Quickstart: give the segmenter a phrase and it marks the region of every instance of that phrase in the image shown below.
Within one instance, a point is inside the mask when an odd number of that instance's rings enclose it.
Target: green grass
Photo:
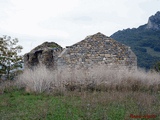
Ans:
[[[152,93],[132,92],[117,92],[113,91],[107,92],[75,92],[71,91],[66,92],[62,95],[49,95],[42,93],[43,94],[29,93],[25,92],[24,90],[12,89],[13,90],[8,90],[4,92],[5,93],[0,95],[0,120],[130,120],[134,118],[130,118],[130,114],[139,115],[157,115],[156,120],[160,120],[160,94],[156,93]]]
[[[41,119],[45,119],[54,120],[52,119],[59,120],[71,119],[75,119],[75,120],[79,118],[78,115],[80,115],[80,111],[76,107],[71,104],[71,102],[66,103],[62,97],[46,96],[48,95],[40,94],[38,95],[34,94],[26,93],[22,91],[14,91],[10,93],[5,93],[5,94],[0,96],[0,119],[10,120],[15,119],[15,120],[20,119],[18,120],[25,119],[27,120],[32,119],[36,119],[34,120]]]

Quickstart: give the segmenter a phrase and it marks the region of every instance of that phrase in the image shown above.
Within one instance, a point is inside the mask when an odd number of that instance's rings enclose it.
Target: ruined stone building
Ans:
[[[71,46],[68,46],[64,49],[55,43],[50,43],[46,42],[32,50],[30,53],[25,54],[24,58],[24,62],[26,67],[31,67],[37,65],[41,63],[45,64],[48,67],[55,68],[62,67],[66,67],[66,66],[79,68],[84,67],[91,67],[94,65],[109,65],[126,66],[129,68],[136,68],[137,66],[137,58],[136,56],[129,47],[116,41],[111,38],[104,35],[100,33],[98,33],[87,37],[83,40]]]
[[[43,64],[47,66],[49,68],[55,68],[56,66],[56,62],[59,54],[62,52],[63,48],[57,44],[53,42],[44,42],[44,43],[38,46],[32,50],[28,53],[27,52],[24,56],[24,67],[27,68],[34,68],[32,67],[36,66],[40,64]]]

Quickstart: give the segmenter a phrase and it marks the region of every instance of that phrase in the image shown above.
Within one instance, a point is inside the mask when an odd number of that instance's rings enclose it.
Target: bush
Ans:
[[[157,62],[154,66],[154,68],[153,68],[156,72],[160,72],[160,62]]]
[[[136,47],[135,49],[138,51],[143,52],[147,52],[146,48]]]
[[[160,46],[156,46],[155,48],[154,46],[154,51],[160,52]]]
[[[42,66],[38,66],[36,67],[32,70],[33,69],[28,69],[24,70],[23,74],[21,74],[18,78],[17,83],[21,88],[21,86],[25,87],[26,91],[30,92],[34,92],[41,93],[47,91],[49,91],[51,88],[52,83],[55,82],[54,74],[50,71],[44,66],[40,65]]]

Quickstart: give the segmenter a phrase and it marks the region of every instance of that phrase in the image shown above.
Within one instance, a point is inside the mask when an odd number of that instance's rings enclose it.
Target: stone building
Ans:
[[[137,66],[137,58],[136,56],[129,47],[116,41],[111,38],[104,35],[100,33],[99,33],[89,36],[88,36],[83,40],[71,46],[67,46],[64,50],[60,46],[56,51],[52,50],[57,48],[42,48],[37,50],[33,50],[32,55],[29,53],[25,55],[25,62],[27,66],[28,66],[33,62],[32,66],[34,65],[33,58],[35,59],[36,57],[36,64],[41,63],[37,61],[41,61],[48,66],[54,66],[54,68],[64,67],[68,66],[69,67],[74,67],[78,68],[85,67],[91,67],[95,65],[107,65],[126,66],[131,69],[134,68],[134,70]],[[48,57],[46,59],[45,54],[46,53]],[[29,61],[33,61],[30,64]],[[44,61],[48,60],[47,61],[47,62]],[[49,51],[51,52],[46,52]]]
[[[66,47],[58,57],[59,57],[57,62],[58,66],[63,66],[67,65],[73,67],[82,67],[82,66],[86,67],[90,67],[94,65],[100,65],[104,64],[109,65],[128,66],[130,68],[136,67],[137,65],[137,60],[136,56],[129,47],[122,44],[116,41],[111,38],[104,35],[100,33],[96,33],[98,34],[93,34],[95,35],[88,36],[83,40],[71,46]]]
[[[63,48],[57,44],[53,42],[44,42],[44,43],[38,46],[32,50],[28,53],[27,52],[24,56],[24,68],[34,68],[32,67],[36,66],[40,64],[43,64],[47,66],[49,68],[54,68],[56,65],[57,67],[56,63],[58,56],[61,52],[62,52]]]

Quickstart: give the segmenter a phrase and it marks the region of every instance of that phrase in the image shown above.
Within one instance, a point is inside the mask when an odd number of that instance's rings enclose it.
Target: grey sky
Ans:
[[[0,0],[0,36],[4,35],[8,35],[19,38],[20,43],[24,48],[23,53],[28,52],[36,46],[46,41],[52,41],[56,42],[64,47],[75,43],[83,39],[88,35],[94,34],[98,32],[101,32],[108,36],[119,30],[136,27],[143,24],[147,23],[149,16],[154,15],[158,11],[160,11],[160,0]]]

